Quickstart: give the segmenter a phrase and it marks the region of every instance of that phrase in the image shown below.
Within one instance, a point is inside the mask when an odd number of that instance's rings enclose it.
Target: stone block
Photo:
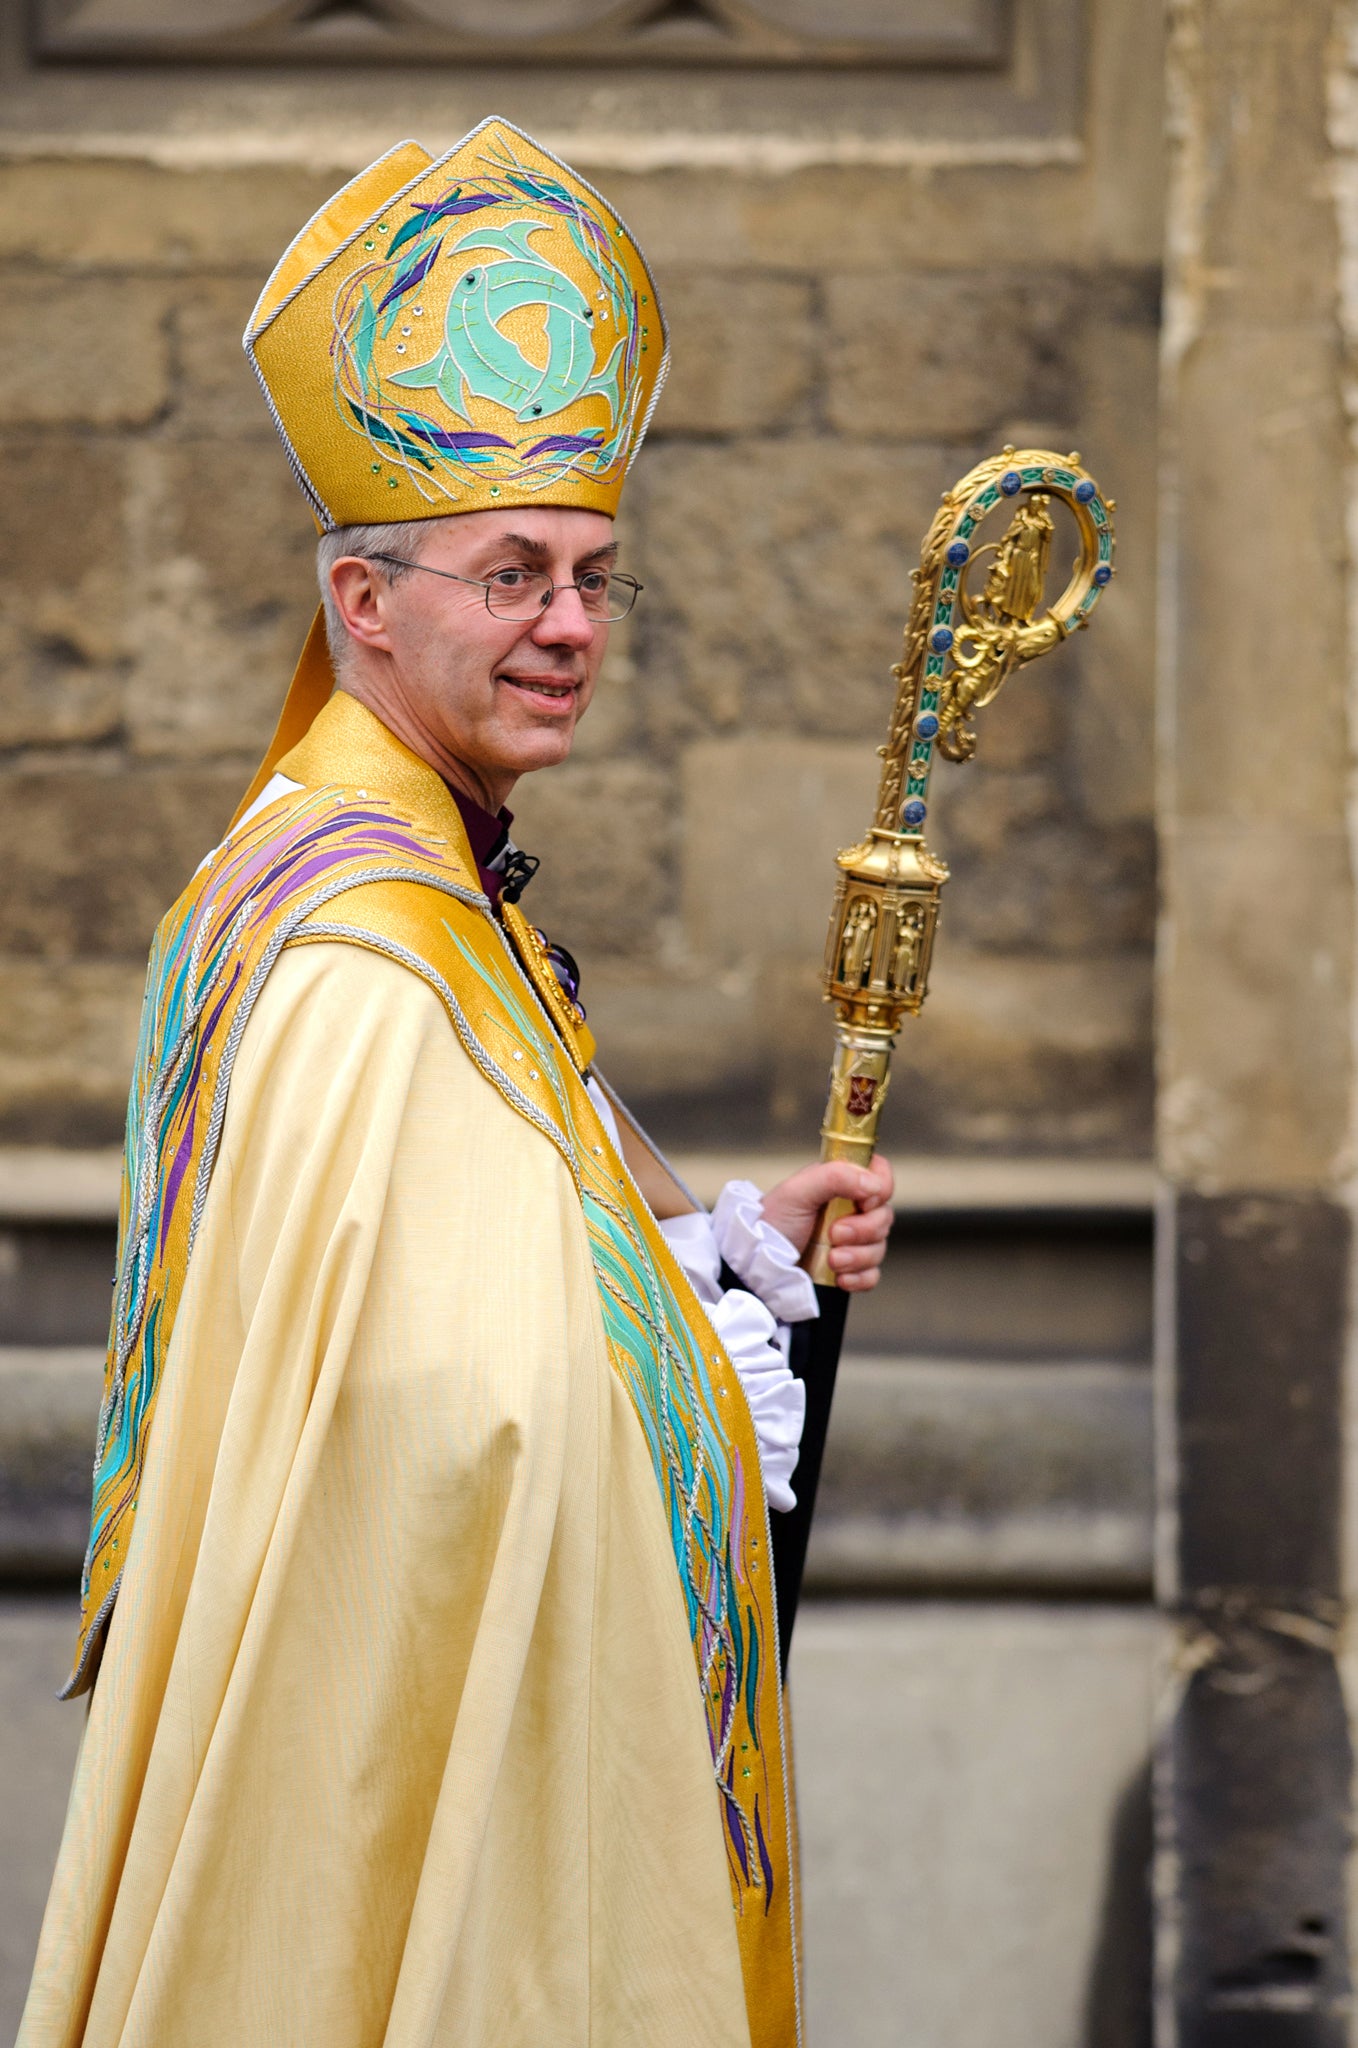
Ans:
[[[668,445],[645,451],[632,492],[632,516],[646,594],[635,637],[643,723],[652,746],[666,747],[690,735],[738,727],[878,738],[885,730],[894,693],[889,667],[899,654],[920,540],[957,471],[957,451],[873,447],[826,438],[796,436],[699,447]]]
[[[0,300],[0,424],[8,427],[71,425],[115,427],[147,425],[165,408],[169,397],[169,360],[164,292],[141,281],[9,277]]]
[[[5,1790],[0,1802],[0,2037],[10,2041],[17,2035],[86,1715],[79,1706],[58,1701],[54,1695],[67,1676],[79,1619],[74,1589],[68,1594],[38,1599],[14,1595],[0,1596],[0,1780]]]
[[[110,1152],[74,1154],[75,1159],[114,1159],[113,1216],[95,1220],[50,1222],[6,1218],[0,1224],[0,1368],[7,1348],[92,1347],[102,1356],[109,1335],[112,1277],[116,1263],[118,1189],[121,1178],[121,1160]],[[11,1147],[0,1154],[12,1160],[29,1148]],[[73,1154],[58,1155],[55,1147],[46,1149],[48,1158]]]
[[[949,1139],[944,1149],[1143,1152],[1149,1147],[1151,1088],[1150,1021],[1153,964],[1147,955],[1061,960],[975,952],[954,941],[944,926],[937,941],[929,1006],[905,1042],[894,1108],[912,1133],[932,1124]]]
[[[1093,955],[1143,950],[1148,957],[1152,949],[1155,906],[1153,834],[1148,824],[1128,824],[1097,831],[1067,807],[1058,777],[1061,763],[1011,774],[990,773],[988,760],[968,765],[961,775],[941,775],[934,802],[935,842],[953,870],[944,910],[951,933],[964,945],[1043,954]]]
[[[657,265],[670,249],[676,262],[768,263],[799,269],[1006,265],[1018,260],[1061,262],[1090,243],[1087,183],[1070,164],[959,163],[942,161],[897,168],[853,163],[808,165],[778,177],[708,172],[636,181],[636,197],[622,208]]]
[[[671,333],[672,363],[655,417],[655,432],[712,434],[780,430],[805,424],[815,360],[810,283],[730,271],[698,272],[677,268],[664,272],[663,302]]]
[[[144,960],[156,924],[223,831],[241,791],[236,773],[199,769],[182,772],[144,771],[124,774],[48,771],[12,774],[0,787],[0,860],[9,884],[0,905],[0,951],[65,961],[78,958]]]
[[[138,451],[132,498],[140,547],[131,625],[134,658],[127,693],[129,740],[138,754],[185,757],[236,756],[243,766],[238,794],[269,739],[316,604],[314,526],[280,449],[271,437],[257,443],[210,440],[147,446]]]
[[[1078,300],[1073,282],[1066,273],[994,272],[884,274],[875,270],[831,277],[827,286],[827,374],[830,420],[841,432],[870,439],[996,439],[1010,423],[1035,416],[1075,428],[1080,366],[1074,345]]]
[[[1147,1608],[806,1605],[798,1619],[790,1667],[801,1830],[809,2040],[854,2048],[909,2041],[911,2048],[991,2048],[1024,2041],[1048,2048],[1133,2048],[1147,2036],[1150,1986],[1148,1753],[1162,1624]]]
[[[174,400],[170,423],[173,432],[191,437],[213,435],[262,439],[276,446],[275,433],[261,390],[240,342],[258,294],[258,283],[252,278],[199,277],[176,292],[173,302]]]
[[[834,857],[838,850],[859,838],[870,821],[878,764],[869,745],[771,736],[697,742],[684,751],[682,771],[682,908],[685,943],[696,955],[735,966],[786,953],[802,953],[813,963],[822,951],[835,881]]]
[[[257,279],[256,293],[291,239],[344,180],[338,171],[272,162],[171,169],[131,158],[116,160],[52,153],[31,161],[13,157],[0,168],[0,261],[95,270],[223,271],[234,269]]]
[[[1095,9],[1089,18],[1090,44],[1084,137],[1087,171],[1084,187],[1086,237],[1103,259],[1157,267],[1163,261],[1166,175],[1165,49],[1168,19],[1160,0],[1127,0],[1120,7]]]
[[[1184,361],[1178,405],[1178,603],[1174,729],[1176,802],[1179,815],[1302,831],[1343,818],[1348,788],[1346,551],[1343,476],[1335,455],[1344,438],[1338,337],[1328,324],[1311,328],[1289,325],[1201,335]],[[1254,589],[1241,584],[1244,564]]]
[[[1245,0],[1240,6],[1201,8],[1197,62],[1180,45],[1180,75],[1185,122],[1192,122],[1210,164],[1210,175],[1191,167],[1180,191],[1198,211],[1196,261],[1208,286],[1195,286],[1198,317],[1210,325],[1235,327],[1244,324],[1277,331],[1279,315],[1328,327],[1332,319],[1334,279],[1340,258],[1329,182],[1333,176],[1334,103],[1326,95],[1338,63],[1323,15],[1307,10],[1278,12],[1267,0]]]
[[[103,1349],[0,1349],[0,1579],[23,1582],[77,1576],[89,1536],[91,1463],[102,1388],[104,1357]]]
[[[599,1064],[609,1080],[660,1143],[731,1142],[733,1135],[762,1131],[767,1101],[767,1057],[756,1025],[753,977],[738,970],[713,976],[684,970],[680,962],[645,960],[631,968],[605,955],[599,962],[584,956],[584,998],[599,1047]]]
[[[111,444],[62,438],[9,444],[3,453],[7,487],[0,495],[0,552],[7,569],[0,587],[0,749],[110,739],[121,725],[127,645],[126,457]]]
[[[1165,839],[1167,916],[1161,971],[1159,1122],[1161,1166],[1174,1181],[1206,1192],[1307,1187],[1353,1171],[1349,1118],[1352,879],[1347,835],[1341,828],[1264,834],[1251,825],[1183,825]]]
[[[1080,1211],[1068,1206],[1079,1167],[1094,1170],[1107,1187],[1108,1159],[1047,1158],[1019,1151],[1004,1158],[971,1155],[949,1159],[896,1156],[896,1218],[877,1289],[852,1301],[845,1339],[849,1354],[1012,1367],[1022,1362],[1043,1370],[1098,1361],[1146,1371],[1152,1359],[1153,1228],[1148,1189],[1132,1197],[1138,1206],[1117,1208],[1131,1176],[1151,1180],[1143,1162],[1124,1161],[1115,1165],[1124,1189],[1100,1197],[1108,1206]],[[949,1171],[976,1189],[969,1208],[961,1185],[956,1190],[958,1206],[947,1211],[940,1199]],[[77,1341],[84,1329],[67,1321],[60,1341]],[[31,1264],[40,1254],[36,1235],[21,1246]],[[754,1173],[756,1184],[769,1186],[778,1175]]]
[[[1140,955],[1065,960],[973,950],[956,939],[948,922],[946,896],[926,1006],[920,1017],[903,1025],[881,1129],[882,1149],[906,1152],[1096,1152],[1136,1156],[1149,1150],[1151,1136],[1150,958]],[[831,1045],[830,1019],[819,999],[819,963],[802,955],[770,959],[761,973],[759,1018],[772,1069],[770,1120],[775,1132],[815,1129],[822,1110]]]
[[[11,955],[0,959],[0,1140],[65,1146],[121,1144],[145,977],[144,963],[97,960],[63,962]]]
[[[1090,629],[1028,673],[1045,688],[1048,675],[1066,664],[1073,683],[1068,700],[1068,757],[1082,812],[1100,823],[1146,822],[1153,816],[1157,586],[1157,442],[1159,335],[1152,326],[1099,319],[1089,322],[1081,344],[1082,401],[1077,443],[1092,473],[1116,500],[1117,578],[1101,600]],[[1003,698],[987,716],[987,727],[1001,709]],[[1034,695],[1033,684],[1024,679],[1023,693]]]
[[[658,921],[668,905],[672,830],[668,778],[640,761],[622,761],[568,763],[524,780],[514,792],[514,841],[542,857],[543,865],[523,902],[528,913],[573,952],[628,955],[653,951],[659,942]]]
[[[964,1363],[854,1356],[840,1364],[807,1564],[808,1590],[926,1592],[994,1588],[1150,1596],[1152,1570],[1152,1425],[1150,1372],[1143,1367],[1096,1364]]]

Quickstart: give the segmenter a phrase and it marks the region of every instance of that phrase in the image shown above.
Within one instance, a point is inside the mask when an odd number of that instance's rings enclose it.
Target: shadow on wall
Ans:
[[[1152,2048],[1152,1946],[1151,1867],[1153,1837],[1150,1764],[1148,1760],[1131,1778],[1118,1801],[1111,1835],[1097,1940],[1091,1963],[1083,2032],[1084,2048]]]

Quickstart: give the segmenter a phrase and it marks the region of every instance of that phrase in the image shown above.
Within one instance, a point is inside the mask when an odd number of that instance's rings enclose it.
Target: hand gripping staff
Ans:
[[[976,753],[975,715],[993,701],[1011,674],[1084,627],[1113,570],[1113,500],[1103,498],[1077,456],[1008,447],[971,470],[944,498],[923,545],[901,661],[892,670],[899,685],[886,741],[875,816],[864,840],[837,854],[838,877],[824,963],[825,1000],[834,1005],[836,1042],[821,1136],[821,1159],[870,1163],[889,1082],[892,1051],[903,1017],[917,1014],[924,1003],[941,889],[950,872],[923,840],[934,754],[962,764]],[[824,1209],[802,1262],[817,1285],[821,1319],[794,1327],[792,1366],[807,1383],[807,1413],[795,1482],[798,1506],[772,1518],[784,1667],[798,1598],[847,1307],[827,1259],[830,1229],[854,1204],[840,1197]],[[1053,503],[1066,505],[1077,527],[1078,553],[1066,587],[1051,608],[1041,609],[1054,532]],[[1012,508],[1000,539],[981,543],[980,527],[999,508]]]

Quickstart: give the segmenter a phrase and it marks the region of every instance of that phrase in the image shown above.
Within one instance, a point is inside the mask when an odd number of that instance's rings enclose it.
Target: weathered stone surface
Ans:
[[[707,1136],[729,1143],[735,1130],[747,1135],[763,1126],[767,1094],[767,1053],[757,1017],[753,976],[738,969],[715,975],[649,959],[632,966],[583,954],[583,997],[599,1047],[599,1065],[630,1106],[662,1142],[695,1142]]]
[[[65,280],[9,276],[0,297],[0,424],[11,426],[89,425],[103,427],[146,425],[165,407],[170,393],[165,297],[160,290],[126,280]]]
[[[1304,1187],[1352,1171],[1348,1116],[1351,949],[1343,907],[1352,900],[1348,836],[1337,822],[1330,831],[1292,828],[1275,837],[1244,826],[1183,825],[1168,842],[1169,924],[1161,992],[1160,1144],[1162,1164],[1174,1180],[1204,1190]]]
[[[48,1578],[69,1579],[78,1572],[89,1536],[91,1455],[99,1412],[104,1360],[103,1350],[54,1348],[0,1349],[0,1580],[27,1582]]]
[[[240,794],[239,776],[198,769],[127,774],[50,772],[12,775],[0,785],[0,860],[10,884],[0,903],[0,950],[57,960],[76,957],[144,960],[156,924],[222,832]]]
[[[144,448],[139,454],[132,500],[138,547],[138,572],[130,624],[134,660],[127,691],[129,738],[136,753],[201,758],[205,755],[238,755],[253,767],[272,730],[316,603],[314,527],[280,449],[272,440],[255,444],[206,441]]]
[[[133,160],[65,159],[49,155],[37,161],[11,160],[0,166],[0,259],[30,264],[67,265],[99,271],[127,269],[177,271],[239,269],[262,284],[291,238],[343,181],[331,172],[270,163],[246,166],[175,170]]]
[[[1150,1374],[1145,1368],[1100,1364],[939,1363],[921,1359],[849,1357],[840,1365],[807,1562],[807,1589],[924,1591],[984,1587],[1036,1591],[1046,1586],[1149,1596],[1152,1559],[1152,1427]]]
[[[0,958],[0,1135],[6,1142],[73,1145],[107,1145],[121,1142],[145,975],[144,963],[103,960],[61,961],[12,955]]]
[[[1324,14],[1284,12],[1249,0],[1242,11],[1213,4],[1200,10],[1199,58],[1180,75],[1194,98],[1194,118],[1210,138],[1211,176],[1197,179],[1189,200],[1201,238],[1196,258],[1211,281],[1197,308],[1209,325],[1277,329],[1281,310],[1287,320],[1330,323],[1338,250],[1335,215],[1321,171],[1327,156],[1333,50]]]
[[[956,451],[882,448],[797,436],[712,447],[657,446],[639,467],[634,500],[647,608],[635,635],[646,726],[655,743],[666,745],[691,733],[740,727],[875,737],[884,730],[894,692],[888,669],[899,654],[912,568],[941,492],[956,480]]]
[[[0,1805],[0,2036],[12,2040],[18,2031],[84,1723],[81,1709],[56,1700],[55,1693],[66,1677],[78,1619],[75,1595],[38,1599],[10,1596],[0,1598],[0,1775],[6,1794]]]
[[[831,278],[827,288],[829,410],[832,421],[843,433],[871,438],[995,439],[1011,421],[1039,416],[1074,427],[1079,391],[1078,360],[1072,347],[1076,294],[1069,275],[918,272],[895,276],[872,270]]]
[[[988,2048],[1020,2041],[1052,2048],[1137,2048],[1149,1998],[1149,1795],[1142,1772],[1150,1737],[1160,1623],[1145,1610],[930,1605],[805,1607],[798,1619],[791,1664],[804,1889],[808,2039],[837,2047]]]
[[[659,434],[696,433],[706,436],[804,426],[814,366],[811,283],[725,271],[693,271],[677,268],[664,276],[663,304],[671,331],[672,365],[656,412],[655,429]]]
[[[1064,807],[1057,760],[1042,768],[1013,774],[990,774],[988,760],[970,764],[957,778],[940,773],[941,790],[935,801],[936,843],[945,850],[953,878],[945,900],[949,931],[965,945],[1066,955],[1150,950],[1154,936],[1154,844],[1149,825],[1128,825],[1098,833]]]
[[[882,1145],[904,1151],[1009,1150],[1143,1152],[1148,1144],[1151,1112],[1150,1026],[1151,962],[1139,955],[1063,960],[969,950],[953,940],[944,915],[937,943],[928,1000],[921,1017],[904,1025],[894,1060],[891,1094],[883,1113]],[[831,1042],[830,1017],[820,1002],[816,962],[785,955],[766,964],[760,982],[760,1015],[772,1068],[769,1120],[778,1131],[812,1129],[823,1105]]]
[[[835,879],[834,854],[855,841],[870,821],[877,766],[870,746],[770,736],[699,742],[685,750],[682,766],[682,903],[686,944],[697,954],[734,967],[778,953],[803,954],[813,964],[823,946]]]
[[[1153,1225],[1145,1192],[1130,1209],[1061,1210],[1061,1186],[1071,1186],[1072,1156],[1044,1161],[1028,1152],[1017,1169],[1039,1198],[1026,1202],[1018,1191],[1006,1203],[994,1198],[1015,1173],[1014,1158],[952,1161],[987,1193],[969,1209],[930,1206],[930,1193],[947,1169],[917,1156],[897,1156],[897,1213],[878,1288],[852,1302],[846,1333],[847,1354],[978,1364],[1006,1371],[1023,1362],[1043,1371],[1097,1361],[1145,1372],[1151,1364]],[[910,1507],[908,1489],[897,1500],[903,1513]],[[1110,1161],[1084,1162],[1105,1174]],[[36,1238],[27,1255],[37,1258]]]
[[[515,841],[544,860],[524,907],[572,952],[643,955],[658,945],[658,921],[667,904],[672,856],[672,825],[665,777],[640,762],[624,760],[607,763],[572,763],[525,779],[514,793]]]
[[[240,341],[259,292],[255,279],[198,278],[174,294],[172,320],[175,381],[170,424],[174,432],[188,436],[213,435],[258,438],[276,447],[275,431],[260,388]]]
[[[6,568],[0,583],[0,749],[109,739],[121,727],[126,649],[127,540],[125,506],[127,459],[123,449],[104,443],[44,440],[13,443],[4,449],[5,490],[0,493],[0,553]]]
[[[102,1356],[109,1334],[112,1277],[116,1261],[118,1191],[121,1179],[121,1159],[110,1151],[106,1154],[82,1152],[76,1158],[113,1159],[113,1216],[97,1220],[50,1222],[6,1218],[0,1222],[0,1368],[7,1348],[92,1347]],[[70,1160],[73,1154],[50,1148],[46,1156]],[[5,1149],[11,1159],[23,1148],[16,1147]]]
[[[1130,5],[1097,9],[1090,18],[1091,42],[1084,144],[1089,174],[1083,190],[1086,234],[1106,260],[1158,269],[1163,259],[1166,174],[1164,74],[1166,11],[1156,0],[1132,0]]]
[[[1343,434],[1338,337],[1328,326],[1281,325],[1202,335],[1184,363],[1182,405],[1192,411],[1193,431],[1180,456],[1181,553],[1177,570],[1179,599],[1174,722],[1178,816],[1253,824],[1263,817],[1290,830],[1342,814],[1347,779],[1345,549],[1343,482],[1333,456]],[[1238,564],[1252,563],[1267,602],[1243,602]],[[1284,703],[1286,745],[1272,744]]]
[[[1149,741],[1155,725],[1157,477],[1158,332],[1145,325],[1094,319],[1085,332],[1079,358],[1083,390],[1078,447],[1092,473],[1116,500],[1116,577],[1100,602],[1094,627],[1020,678],[1015,695],[1030,700],[1060,678],[1070,764],[1083,813],[1099,823],[1150,822],[1154,808],[1154,753]],[[1004,698],[986,716],[985,758],[995,760],[991,732]]]

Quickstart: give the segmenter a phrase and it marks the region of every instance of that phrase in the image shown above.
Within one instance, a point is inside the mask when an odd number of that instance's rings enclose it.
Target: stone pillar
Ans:
[[[1171,162],[1163,368],[1164,451],[1159,806],[1164,875],[1159,953],[1159,1155],[1166,1185],[1159,1256],[1160,1592],[1174,1622],[1175,1656],[1159,1754],[1157,2044],[1162,2048],[1334,2048],[1350,2038],[1346,1903],[1351,1751],[1337,1655],[1343,1613],[1343,1394],[1349,1318],[1354,896],[1347,815],[1351,664],[1341,235],[1330,128],[1339,101],[1342,18],[1327,0],[1171,0],[1169,99]]]

